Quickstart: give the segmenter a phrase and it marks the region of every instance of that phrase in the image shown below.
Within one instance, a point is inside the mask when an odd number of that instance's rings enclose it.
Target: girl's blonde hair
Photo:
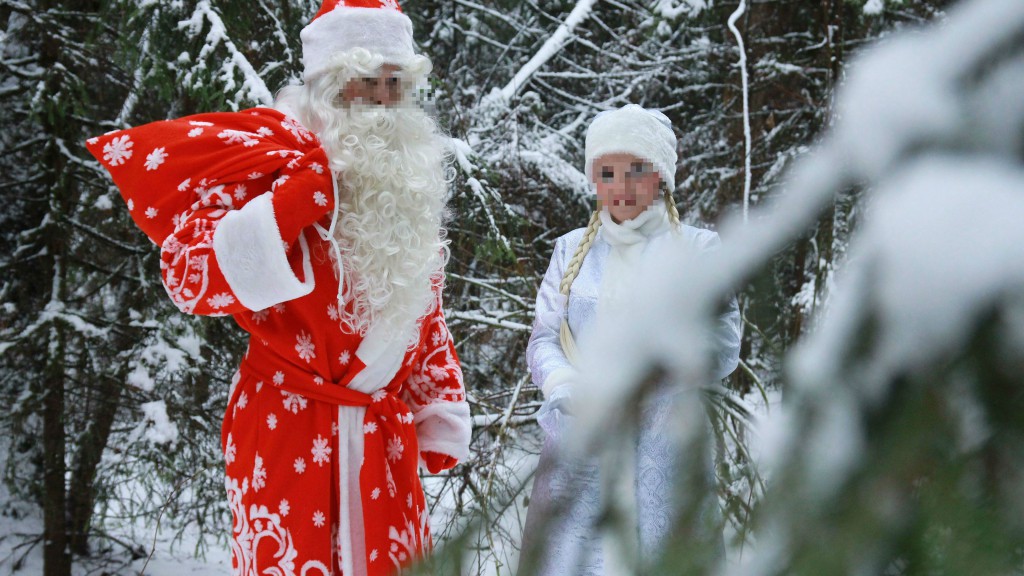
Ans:
[[[602,208],[599,203],[597,208],[592,214],[582,237],[567,267],[559,286],[559,291],[565,298],[566,313],[563,314],[560,329],[560,340],[564,353],[569,361],[575,365],[578,354],[576,344],[567,320],[568,302],[569,295],[572,284],[578,275],[583,262],[593,243],[601,224],[600,213]],[[662,184],[664,202],[674,229],[678,229],[680,222],[679,213],[670,191]]]

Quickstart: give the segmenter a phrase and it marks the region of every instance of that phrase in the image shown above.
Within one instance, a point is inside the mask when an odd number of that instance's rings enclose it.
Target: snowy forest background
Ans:
[[[528,494],[524,487],[541,440],[533,415],[541,401],[523,362],[535,291],[556,237],[585,223],[592,203],[582,171],[583,133],[595,113],[632,101],[667,113],[681,141],[675,196],[684,222],[720,229],[725,243],[719,262],[665,262],[621,350],[640,349],[645,329],[664,338],[645,364],[617,371],[607,355],[590,369],[627,393],[652,373],[684,379],[701,365],[684,346],[723,293],[737,291],[745,319],[741,367],[721,385],[703,390],[711,434],[692,434],[679,450],[716,448],[716,485],[687,488],[718,491],[730,560],[720,567],[687,546],[685,529],[663,559],[647,559],[651,574],[1017,574],[1024,573],[1024,138],[1024,3],[1019,0],[573,0],[406,0],[421,48],[434,62],[434,106],[456,150],[446,310],[462,361],[474,417],[473,457],[449,473],[426,480],[437,543],[434,573],[513,574]],[[158,253],[135,228],[107,176],[84,150],[84,139],[113,129],[200,112],[264,105],[301,70],[298,34],[320,3],[216,0],[0,0],[0,467],[0,570],[53,574],[181,573],[181,558],[196,557],[196,570],[223,573],[230,521],[223,490],[219,434],[229,381],[245,343],[241,331],[224,319],[185,317],[171,305],[158,281]],[[598,395],[589,429],[634,396]]]

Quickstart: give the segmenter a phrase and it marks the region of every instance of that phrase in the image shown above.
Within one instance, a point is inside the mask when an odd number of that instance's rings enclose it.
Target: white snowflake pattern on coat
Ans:
[[[252,488],[257,492],[266,485],[267,472],[264,466],[262,457],[257,452],[254,461],[254,465],[252,479]]]
[[[296,576],[296,569],[294,561],[298,554],[291,533],[281,525],[281,516],[288,514],[272,514],[267,507],[253,505],[247,509],[242,500],[249,488],[248,479],[244,477],[240,486],[236,478],[226,476],[225,485],[233,518],[233,537],[231,544],[233,555],[238,564],[233,571],[234,576],[262,576],[266,574],[281,576]],[[331,572],[321,561],[309,560],[303,564],[299,572],[303,576],[330,576]],[[262,565],[258,567],[256,563],[257,550],[260,546],[276,544],[278,548],[272,556],[277,565],[273,566]],[[282,505],[287,506],[287,502],[282,501]]]
[[[296,414],[307,407],[307,399],[299,394],[295,394],[284,391],[282,391],[284,409],[294,414]]]
[[[313,462],[321,466],[330,461],[330,456],[332,449],[329,445],[329,439],[325,438],[318,434],[318,438],[313,441],[313,446],[311,450],[313,457]]]
[[[396,461],[402,458],[402,455],[404,451],[404,445],[400,437],[396,435],[388,441],[386,449],[387,453],[387,458],[392,461]]]
[[[421,515],[421,521],[418,527],[414,522],[406,517],[406,524],[400,532],[395,526],[389,527],[389,536],[390,540],[389,551],[389,557],[396,568],[400,569],[405,562],[417,549],[417,542],[429,541],[429,532],[428,515]]]
[[[231,465],[234,461],[236,457],[237,448],[233,441],[232,435],[229,432],[226,442],[224,453],[225,465]]]
[[[312,341],[312,336],[304,331],[296,336],[297,342],[295,348],[300,358],[308,363],[313,359],[316,358],[315,345]]]

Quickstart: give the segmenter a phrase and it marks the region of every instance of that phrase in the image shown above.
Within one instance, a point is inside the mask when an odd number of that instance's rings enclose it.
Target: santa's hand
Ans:
[[[429,472],[435,474],[453,467],[457,464],[457,459],[449,455],[428,451],[423,451],[421,456]]]
[[[326,155],[320,147],[293,161],[289,170],[284,170],[272,187],[274,213],[282,239],[286,242],[290,243],[297,239],[302,229],[316,222],[334,210],[334,190],[333,175],[328,167]]]

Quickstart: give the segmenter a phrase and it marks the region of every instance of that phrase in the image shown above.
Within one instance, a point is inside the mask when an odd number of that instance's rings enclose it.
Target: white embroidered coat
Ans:
[[[565,412],[567,381],[577,394],[587,383],[573,381],[576,373],[563,351],[557,334],[565,302],[558,289],[564,272],[585,231],[582,227],[557,239],[549,267],[538,291],[535,320],[526,356],[533,382],[544,390],[547,397],[537,419],[547,435],[534,485],[524,533],[523,551],[538,545],[543,550],[539,574],[552,576],[568,574],[601,575],[616,572],[609,564],[607,545],[596,530],[601,498],[601,473],[596,462],[566,462],[560,456],[560,444],[573,417]],[[610,267],[617,275],[632,272],[644,253],[665,242],[683,243],[700,251],[714,250],[720,243],[717,233],[682,224],[677,233],[672,230],[662,203],[637,218],[644,221],[645,240],[636,245],[625,247],[607,214],[569,292],[567,317],[569,325],[578,342],[584,344],[600,310],[629,295],[602,298],[602,292],[620,292],[623,283],[604,276]],[[674,413],[674,402],[697,402],[695,391],[663,390],[658,393],[658,401],[646,402],[642,408],[639,434],[636,440],[635,499],[634,512],[640,553],[648,559],[653,558],[676,518],[672,515],[676,500],[673,478],[680,463],[673,456],[677,451],[664,433]],[[736,299],[731,297],[726,312],[719,317],[713,334],[718,352],[712,369],[714,379],[722,379],[737,367],[741,335],[741,322]],[[704,513],[718,515],[716,500],[703,503]],[[692,464],[705,467],[705,474],[712,474],[709,460]],[[556,516],[550,525],[542,527],[549,512]],[[721,547],[721,537],[712,536],[712,544]]]

